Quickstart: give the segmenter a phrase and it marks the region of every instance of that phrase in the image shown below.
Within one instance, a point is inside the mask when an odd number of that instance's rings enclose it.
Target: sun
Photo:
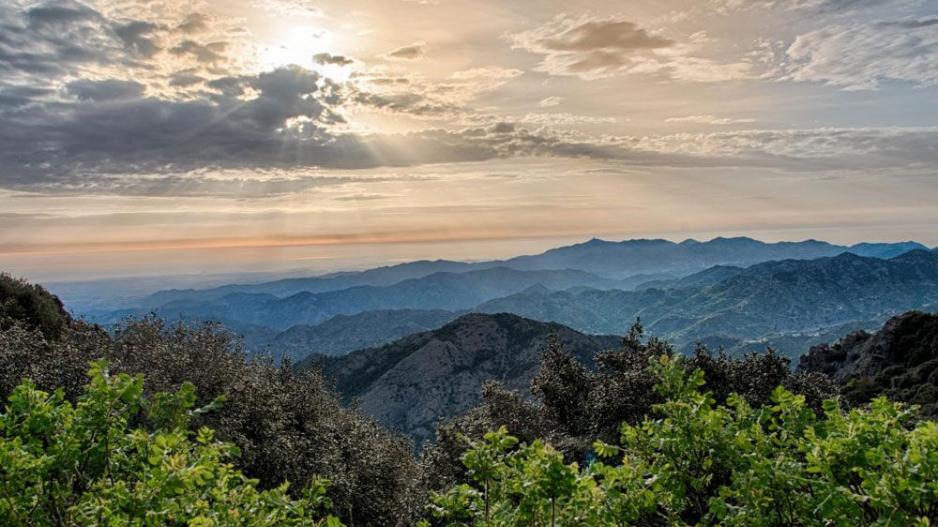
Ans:
[[[313,56],[319,53],[335,53],[334,35],[331,31],[313,26],[302,25],[286,28],[278,33],[276,37],[268,42],[261,43],[258,55],[258,66],[262,69],[267,70],[290,65],[297,65],[301,67],[318,71],[322,74],[334,80],[345,80],[349,74],[348,67],[315,64]]]

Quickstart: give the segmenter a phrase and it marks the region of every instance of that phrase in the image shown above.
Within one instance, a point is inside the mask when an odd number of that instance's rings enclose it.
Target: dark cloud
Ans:
[[[395,60],[416,60],[422,58],[425,53],[425,43],[421,42],[418,42],[413,44],[401,47],[388,52],[385,56],[388,58]]]
[[[35,104],[44,98],[54,93],[53,89],[27,86],[4,86],[0,85],[0,115],[7,113],[18,111],[23,107]]]
[[[353,64],[354,60],[344,56],[338,55],[333,55],[329,53],[319,53],[314,55],[313,54],[313,59],[316,64],[323,65],[328,65],[345,66]]]
[[[66,92],[80,100],[100,102],[133,99],[142,96],[145,88],[142,84],[133,81],[113,80],[96,81],[88,80],[78,80],[70,82],[66,86]]]
[[[180,71],[173,74],[170,79],[170,85],[176,87],[186,87],[195,85],[204,82],[206,79],[191,70],[183,70],[185,71]]]
[[[659,36],[653,35],[629,21],[613,20],[595,20],[583,23],[572,28],[557,36],[542,39],[541,44],[547,49],[559,51],[584,52],[599,50],[630,50],[663,48],[673,45],[673,41]]]
[[[225,61],[229,46],[227,42],[201,42],[186,34],[194,33],[207,24],[207,17],[198,13],[187,16],[179,26],[173,27],[167,24],[129,18],[108,18],[88,5],[72,0],[57,0],[25,8],[15,3],[0,2],[0,82],[14,78],[21,82],[30,82],[35,85],[52,82],[63,77],[87,75],[89,66],[95,68],[97,76],[102,76],[102,70],[120,71],[123,78],[142,73],[147,75],[157,70],[164,51],[169,47],[175,55],[189,57],[203,65],[215,66]]]
[[[89,64],[109,64],[117,61],[117,55],[124,46],[114,32],[109,22],[96,11],[81,3],[64,0],[40,4],[22,11],[15,5],[0,2],[0,73],[19,73],[29,75],[62,75],[72,71],[77,66]]]
[[[157,24],[140,21],[134,21],[127,23],[118,25],[114,27],[114,32],[120,39],[131,53],[146,58],[151,58],[162,49],[153,34],[159,27]]]
[[[102,19],[101,15],[93,9],[81,3],[66,0],[61,2],[50,2],[38,5],[27,10],[25,16],[29,26],[35,29],[53,27],[71,26],[78,22],[87,22],[98,21]]]

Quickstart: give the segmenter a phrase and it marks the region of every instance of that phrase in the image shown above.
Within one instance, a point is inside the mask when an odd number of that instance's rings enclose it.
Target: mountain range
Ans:
[[[468,309],[488,300],[522,291],[538,284],[558,291],[579,286],[605,289],[616,287],[618,282],[578,270],[517,271],[503,266],[461,273],[439,272],[419,278],[409,279],[387,286],[359,286],[324,292],[300,292],[282,299],[270,293],[246,292],[235,292],[203,300],[175,300],[152,310],[169,319],[179,316],[197,319],[226,319],[283,330],[298,324],[317,324],[337,315],[349,315],[374,310],[401,309],[438,309],[453,310]]]
[[[745,237],[725,238],[719,237],[708,241],[686,240],[679,243],[658,239],[638,239],[615,242],[595,239],[582,243],[548,250],[540,254],[520,256],[508,259],[478,262],[460,262],[444,260],[423,260],[361,271],[343,272],[310,277],[297,277],[250,284],[231,284],[203,289],[173,289],[160,291],[138,299],[133,308],[154,309],[176,301],[210,301],[235,293],[267,294],[283,298],[302,292],[320,293],[360,286],[386,286],[436,273],[459,273],[501,267],[524,271],[573,269],[624,281],[620,284],[628,288],[653,279],[677,278],[717,265],[746,266],[765,261],[785,259],[808,259],[850,252],[863,256],[887,258],[915,249],[928,249],[917,242],[881,243],[862,243],[851,246],[837,245],[815,240],[792,242],[767,243]]]
[[[92,321],[110,325],[127,316],[137,317],[152,312],[164,318],[192,321],[216,320],[243,336],[250,351],[299,360],[308,354],[339,355],[362,347],[377,346],[416,331],[432,330],[466,312],[510,312],[537,320],[558,322],[588,333],[622,333],[639,316],[653,334],[672,339],[681,347],[691,347],[696,340],[720,344],[734,352],[772,345],[793,356],[833,331],[872,328],[888,316],[907,309],[928,308],[934,301],[936,253],[915,242],[842,246],[817,241],[766,243],[748,238],[717,238],[707,241],[628,240],[621,242],[594,240],[533,255],[486,262],[421,261],[361,271],[210,288],[161,291],[139,300],[134,306],[92,317]]]
[[[786,259],[810,259],[848,252],[862,256],[888,258],[916,249],[928,249],[924,245],[914,242],[886,243],[863,243],[850,246],[837,245],[815,240],[792,242],[767,243],[745,237],[724,238],[719,237],[704,242],[690,239],[677,243],[661,239],[642,239],[617,242],[593,239],[584,243],[553,249],[537,255],[515,257],[504,262],[508,266],[520,270],[543,269],[578,269],[613,278],[617,278],[646,273],[666,273],[684,275],[718,265],[745,266],[767,261]]]
[[[815,334],[825,329],[859,321],[874,321],[878,324],[890,316],[911,309],[932,309],[938,302],[938,253],[916,249],[887,260],[844,253],[837,256],[805,260],[787,260],[758,264],[742,270],[703,271],[707,276],[724,275],[722,280],[707,286],[709,279],[685,278],[684,283],[704,283],[696,286],[662,289],[654,288],[631,291],[587,289],[560,291],[532,288],[517,294],[489,301],[476,307],[476,311],[492,313],[509,312],[533,319],[554,321],[588,333],[622,333],[639,317],[649,332],[682,344],[715,335],[744,340],[783,334]]]

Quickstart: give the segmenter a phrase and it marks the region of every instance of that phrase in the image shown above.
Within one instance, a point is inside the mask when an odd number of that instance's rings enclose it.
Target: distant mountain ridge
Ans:
[[[815,240],[767,243],[745,237],[729,238],[718,237],[708,241],[686,240],[679,243],[658,239],[654,240],[638,239],[615,242],[595,238],[583,243],[552,249],[536,255],[520,256],[508,259],[479,262],[463,262],[444,260],[423,260],[361,271],[342,272],[304,278],[292,278],[253,284],[233,284],[207,289],[166,290],[155,293],[142,301],[140,307],[153,309],[174,301],[199,299],[203,301],[217,299],[232,293],[264,293],[283,298],[301,292],[320,293],[365,285],[384,286],[441,272],[460,273],[504,266],[516,270],[582,270],[610,278],[620,279],[641,274],[654,275],[644,282],[666,275],[685,275],[717,265],[746,266],[766,261],[785,259],[808,259],[850,252],[863,256],[890,257],[915,249],[928,249],[916,242],[882,243],[863,243],[850,246],[837,245]]]
[[[283,330],[298,324],[314,325],[336,315],[350,315],[375,310],[404,309],[439,309],[453,311],[469,309],[482,302],[508,294],[522,291],[534,285],[560,290],[583,285],[600,288],[612,288],[618,285],[616,281],[602,278],[583,271],[569,270],[520,271],[504,267],[486,269],[461,273],[440,272],[419,278],[405,280],[389,286],[360,286],[319,293],[301,292],[283,299],[268,293],[236,292],[205,301],[195,300],[180,300],[168,303],[155,310],[158,314],[171,319],[178,317],[205,319],[223,318]]]
[[[545,321],[558,321],[589,332],[622,332],[638,315],[647,321],[652,332],[675,339],[683,346],[697,339],[723,339],[741,350],[769,336],[794,348],[812,339],[790,337],[799,332],[823,333],[828,328],[878,320],[898,309],[921,307],[906,291],[900,299],[888,287],[877,294],[893,302],[879,311],[867,309],[836,311],[833,307],[818,309],[825,300],[813,297],[810,289],[825,290],[825,285],[798,284],[794,279],[768,285],[757,278],[770,260],[772,266],[794,265],[792,273],[810,272],[811,266],[801,269],[797,263],[852,254],[873,259],[916,251],[931,255],[915,242],[859,244],[849,247],[817,241],[766,243],[748,238],[717,238],[707,241],[628,240],[616,243],[597,239],[528,256],[488,262],[419,261],[367,270],[243,285],[232,284],[205,290],[169,290],[152,295],[137,308],[117,310],[91,319],[109,325],[127,316],[141,316],[151,312],[171,320],[217,320],[244,336],[249,350],[297,359],[308,353],[340,354],[362,347],[380,345],[403,335],[407,328],[419,331],[438,327],[449,316],[424,318],[423,312],[509,311]],[[755,302],[758,306],[746,316],[742,304],[734,306],[733,302]],[[853,273],[862,269],[842,265],[828,273]],[[783,310],[805,314],[797,323]],[[853,283],[848,289],[854,292],[863,285]],[[829,299],[841,293],[834,288]],[[883,304],[877,297],[871,304]]]
[[[621,277],[634,274],[667,272],[686,274],[719,265],[732,266],[746,266],[767,261],[787,259],[811,259],[849,252],[862,256],[883,257],[888,258],[911,250],[928,248],[916,242],[884,243],[864,243],[851,246],[842,246],[812,239],[799,242],[786,242],[766,243],[747,237],[717,238],[705,242],[689,239],[679,243],[661,239],[642,239],[617,242],[606,241],[595,238],[583,243],[549,250],[538,255],[516,257],[505,261],[508,266],[518,269],[553,269],[558,268],[579,269],[610,277]]]
[[[496,267],[495,261],[489,265],[443,260],[421,260],[390,266],[386,266],[360,271],[337,272],[318,276],[299,278],[289,278],[254,284],[230,284],[208,289],[174,289],[162,291],[150,295],[143,300],[141,307],[150,308],[158,308],[170,302],[189,300],[213,300],[235,293],[244,293],[267,294],[283,298],[301,292],[319,293],[344,289],[360,286],[386,286],[410,279],[418,278],[441,272],[455,273]]]
[[[916,250],[887,260],[844,253],[838,256],[811,260],[787,260],[754,265],[713,285],[673,289],[649,289],[634,291],[604,291],[594,290],[520,293],[486,302],[475,309],[482,312],[510,312],[538,320],[551,320],[588,333],[621,333],[639,316],[651,334],[671,339],[680,344],[713,335],[720,335],[745,339],[768,334],[810,332],[855,321],[881,319],[905,310],[934,306],[938,300],[938,253]]]

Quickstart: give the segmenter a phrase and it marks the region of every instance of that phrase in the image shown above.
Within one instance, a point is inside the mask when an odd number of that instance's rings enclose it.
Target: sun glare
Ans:
[[[313,56],[320,53],[335,53],[333,35],[330,31],[313,26],[295,26],[286,29],[281,32],[278,38],[262,45],[259,52],[258,65],[263,69],[270,69],[290,65],[298,65],[305,68],[317,70],[324,75],[335,80],[344,80],[348,75],[347,67],[315,64]]]

